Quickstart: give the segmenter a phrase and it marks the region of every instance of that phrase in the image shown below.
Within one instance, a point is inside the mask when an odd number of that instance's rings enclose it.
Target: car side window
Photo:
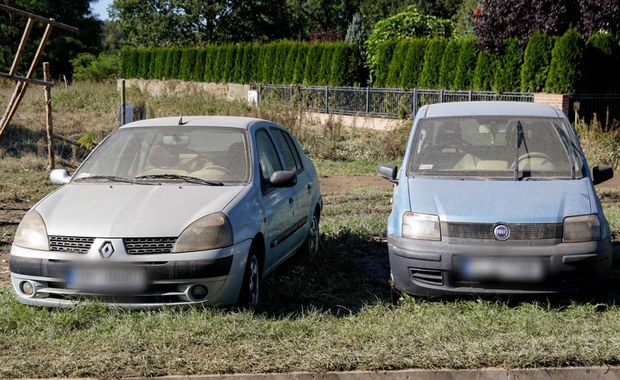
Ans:
[[[261,129],[256,132],[256,141],[258,157],[261,169],[262,177],[266,179],[270,178],[275,171],[282,170],[281,164],[279,160],[277,152],[273,143],[267,132],[263,129]]]
[[[301,162],[301,158],[291,137],[289,134],[279,129],[273,128],[272,127],[271,131],[279,148],[283,155],[284,159],[285,170],[296,172],[300,171],[303,168]]]

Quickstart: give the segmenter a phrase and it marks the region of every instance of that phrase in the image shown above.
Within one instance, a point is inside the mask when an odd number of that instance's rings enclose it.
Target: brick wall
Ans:
[[[563,94],[536,93],[534,95],[534,103],[547,104],[555,107],[564,112],[565,115],[569,116],[569,104],[570,96]]]

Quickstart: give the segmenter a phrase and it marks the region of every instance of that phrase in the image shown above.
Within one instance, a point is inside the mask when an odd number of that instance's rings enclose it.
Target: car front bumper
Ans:
[[[417,240],[388,236],[389,259],[395,288],[409,294],[423,296],[437,296],[475,294],[553,294],[584,291],[595,288],[607,281],[611,265],[611,245],[610,240],[576,243],[563,243],[556,239],[510,242],[447,238],[439,242]]]
[[[75,260],[73,255],[30,250],[13,246],[9,260],[9,267],[13,288],[19,302],[30,305],[53,307],[69,307],[86,300],[97,301],[107,305],[128,309],[158,308],[165,306],[192,305],[224,305],[236,303],[238,297],[248,252],[251,242],[247,241],[233,246],[209,251],[159,255],[151,255],[147,258],[141,257],[135,260],[111,261]]]

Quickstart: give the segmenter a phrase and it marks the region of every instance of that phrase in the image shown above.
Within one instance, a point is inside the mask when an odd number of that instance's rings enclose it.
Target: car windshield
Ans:
[[[459,117],[422,119],[416,129],[408,165],[408,176],[444,176],[471,179],[500,179],[529,180],[558,178],[563,179],[583,178],[584,174],[584,165],[569,125],[561,118],[490,116],[465,116]]]
[[[95,180],[101,181],[102,178],[115,178],[117,183],[121,179],[138,182],[179,182],[209,185],[238,184],[247,183],[250,177],[246,132],[233,128],[172,126],[170,127],[146,127],[122,128],[116,131],[103,141],[92,153],[73,176],[74,180],[84,181]]]

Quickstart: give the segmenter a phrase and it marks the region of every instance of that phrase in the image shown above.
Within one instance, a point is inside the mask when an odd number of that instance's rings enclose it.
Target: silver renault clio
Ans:
[[[319,244],[319,221],[322,203],[315,167],[289,131],[271,122],[254,118],[194,116],[145,120],[127,124],[109,135],[71,176],[63,169],[51,171],[50,178],[54,184],[64,185],[40,201],[25,215],[16,232],[9,260],[13,288],[20,302],[31,305],[61,307],[91,299],[126,308],[142,308],[190,304],[227,305],[231,304],[254,305],[259,303],[261,279],[298,250],[311,254],[317,251]]]

